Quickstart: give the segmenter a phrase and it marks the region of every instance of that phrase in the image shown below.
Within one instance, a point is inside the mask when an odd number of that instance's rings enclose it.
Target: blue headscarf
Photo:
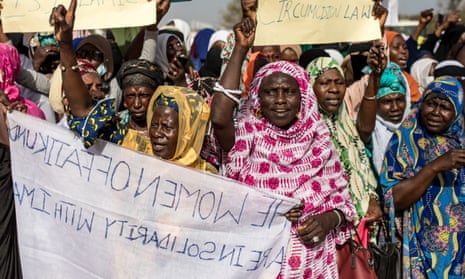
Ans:
[[[441,77],[434,80],[427,88],[423,97],[409,116],[395,133],[392,138],[384,158],[383,170],[380,175],[380,183],[383,189],[386,207],[389,217],[391,235],[394,235],[394,227],[395,209],[392,189],[403,180],[415,176],[427,165],[450,150],[465,147],[465,140],[463,104],[463,90],[461,84],[453,77]],[[430,278],[440,275],[455,275],[463,269],[465,249],[464,224],[462,220],[465,209],[465,203],[463,196],[465,189],[465,167],[439,172],[431,182],[419,199],[403,211],[403,254],[408,256],[410,265],[404,263],[404,271],[408,274],[420,273]],[[420,114],[422,104],[427,97],[434,92],[442,94],[452,103],[455,109],[455,117],[449,127],[442,134],[430,134],[421,122]]]

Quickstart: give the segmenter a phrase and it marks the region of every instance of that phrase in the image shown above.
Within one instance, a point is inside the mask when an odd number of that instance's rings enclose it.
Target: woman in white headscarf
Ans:
[[[432,58],[421,58],[416,61],[412,66],[410,72],[412,76],[418,83],[420,91],[423,92],[428,85],[428,84],[434,80],[434,69],[435,67],[438,63],[438,61]]]

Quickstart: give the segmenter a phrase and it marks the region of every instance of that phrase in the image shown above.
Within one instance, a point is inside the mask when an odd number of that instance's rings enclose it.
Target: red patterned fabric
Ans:
[[[305,70],[296,64],[282,61],[265,65],[257,74],[253,81],[248,98],[241,110],[236,131],[236,143],[228,155],[226,167],[226,174],[230,177],[256,188],[269,190],[281,195],[303,200],[305,204],[304,217],[323,213],[336,208],[345,214],[347,220],[351,221],[355,213],[355,209],[351,202],[346,180],[338,154],[333,146],[328,128],[321,118],[318,108],[316,97],[311,87],[308,75]],[[278,278],[337,278],[337,268],[335,260],[336,243],[341,244],[346,240],[349,235],[346,227],[341,227],[336,231],[329,233],[324,241],[316,247],[303,244],[296,234],[296,224],[291,229],[291,240]],[[256,113],[259,108],[258,92],[263,79],[267,76],[280,71],[296,78],[301,91],[301,106],[299,119],[286,131],[271,124],[264,118],[257,117]]]

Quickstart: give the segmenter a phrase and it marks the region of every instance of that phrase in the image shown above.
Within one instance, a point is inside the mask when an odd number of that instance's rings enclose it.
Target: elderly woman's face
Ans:
[[[317,97],[320,107],[325,111],[329,113],[336,113],[343,101],[346,89],[344,78],[338,70],[334,68],[332,68],[319,76],[315,81],[313,88]]]
[[[179,116],[178,112],[174,109],[168,106],[159,105],[154,108],[154,112],[149,129],[150,141],[151,139],[153,153],[154,155],[162,158],[167,160],[172,159],[175,154],[177,145],[178,135],[178,122]]]
[[[391,93],[380,98],[377,102],[377,114],[381,116],[381,118],[389,122],[397,124],[401,122],[406,106],[406,102],[405,95],[398,93]]]
[[[442,94],[433,92],[427,97],[426,97],[421,106],[421,113],[420,111],[421,120],[427,131],[432,134],[440,134],[447,130],[451,124],[455,116],[455,110],[453,104]]]
[[[264,78],[259,89],[259,98],[260,108],[263,115],[271,124],[283,129],[287,129],[293,125],[297,119],[297,116],[300,110],[301,100],[301,94],[299,86],[296,80],[289,75],[282,73],[275,73]]]
[[[148,105],[152,96],[154,92],[150,87],[135,85],[125,88],[123,92],[124,96],[124,107],[130,112],[130,117],[134,120],[138,122],[146,122],[146,114]]]

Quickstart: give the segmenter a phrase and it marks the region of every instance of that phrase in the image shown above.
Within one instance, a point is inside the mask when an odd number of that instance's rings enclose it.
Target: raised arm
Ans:
[[[426,9],[428,10],[424,10],[421,12],[419,22],[414,33],[411,36],[411,38],[415,41],[417,41],[422,32],[431,21],[433,16],[433,9]]]
[[[384,43],[380,41],[376,41],[370,49],[367,61],[372,70],[370,74],[367,86],[360,106],[360,110],[357,116],[357,121],[356,126],[362,140],[367,145],[370,141],[372,132],[373,132],[375,125],[377,106],[377,92],[379,88],[380,78],[386,66],[387,60],[384,50]]]
[[[137,59],[144,59],[152,63],[156,63],[156,56],[155,58],[157,40],[158,34],[158,25],[168,11],[170,7],[171,0],[157,0],[157,18],[156,23],[147,26],[138,33],[126,52],[125,57],[126,60]]]
[[[54,27],[56,39],[60,45],[60,61],[62,73],[62,78],[63,88],[68,99],[71,113],[77,117],[82,117],[87,115],[93,106],[92,102],[92,98],[88,92],[87,88],[82,80],[80,75],[72,42],[72,34],[74,25],[77,0],[71,0],[68,11],[62,4],[54,8],[53,9],[50,18],[50,24]]]
[[[219,84],[225,89],[237,90],[239,87],[241,75],[241,66],[250,48],[253,44],[255,36],[255,23],[251,18],[247,17],[234,27],[235,37],[236,42],[229,62],[220,80]],[[216,91],[218,93],[214,95],[211,107],[211,121],[215,130],[215,134],[223,150],[227,152],[234,146],[235,140],[235,129],[233,119],[233,115],[234,109],[237,104],[233,99],[220,91]]]

